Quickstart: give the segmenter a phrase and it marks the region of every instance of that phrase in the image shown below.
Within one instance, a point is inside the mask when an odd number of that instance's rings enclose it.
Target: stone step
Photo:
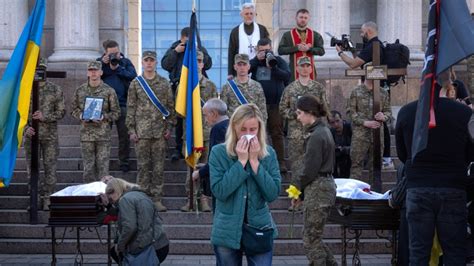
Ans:
[[[9,253],[16,254],[51,254],[51,239],[0,239],[0,250],[8,250]],[[170,254],[183,254],[206,255],[210,255],[214,254],[209,240],[172,240],[170,242]],[[298,239],[290,240],[281,240],[277,239],[274,243],[274,248],[273,252],[275,256],[292,255],[303,255],[303,245],[302,240]],[[391,249],[386,247],[387,241],[376,239],[361,239],[360,244],[360,254],[387,254],[391,252]],[[102,254],[107,252],[106,245],[101,245],[97,239],[81,239],[81,251],[85,254]],[[58,254],[72,254],[76,253],[76,241],[72,239],[67,239],[55,249]],[[323,240],[334,254],[341,254],[342,246],[341,241],[336,239]],[[347,250],[348,254],[354,253],[350,244]]]
[[[2,238],[35,239],[51,239],[51,228],[45,225],[13,224],[0,224],[0,234]],[[199,240],[203,240],[210,239],[212,225],[208,224],[202,225],[172,225],[164,224],[164,229],[167,233],[168,239],[176,240],[180,239]],[[295,223],[290,237],[291,226],[288,224],[277,224],[279,234],[278,239],[302,239],[303,224],[299,223]],[[340,225],[330,224],[325,225],[323,239],[340,239],[342,235],[342,229]],[[97,238],[97,231],[103,239],[107,236],[107,226],[97,227],[98,231],[92,230],[86,230],[81,232],[81,239],[92,239]],[[65,239],[76,239],[76,231],[72,231],[68,228],[58,227],[56,230],[56,236],[65,236]],[[376,239],[377,235],[375,231],[371,230],[366,230],[362,232],[361,239]],[[354,237],[354,234],[347,231],[347,237],[350,238]],[[115,236],[115,228],[112,228],[112,236]],[[383,232],[382,235],[387,236],[389,232]]]
[[[82,157],[81,152],[81,148],[79,147],[72,147],[63,146],[59,147],[59,154],[58,158],[66,159],[67,158],[80,158]],[[111,147],[111,158],[118,158],[118,147],[113,146],[115,147]],[[24,158],[25,156],[25,151],[24,149],[20,149],[17,154],[17,158]],[[136,155],[134,147],[130,147],[130,158],[136,158]]]
[[[16,196],[25,196],[29,195],[29,190],[28,183],[11,183],[9,187],[0,190],[0,198]],[[175,182],[178,180],[170,180],[164,184],[164,191],[166,196],[171,197],[185,197],[185,188],[184,177],[182,182]],[[282,183],[282,187],[280,193],[281,196],[287,196],[286,189],[290,184],[285,178]],[[58,191],[68,186],[77,185],[80,183],[57,183],[56,188],[54,191]],[[392,182],[383,182],[383,191],[390,189],[396,184]],[[2,204],[0,200],[0,209]]]

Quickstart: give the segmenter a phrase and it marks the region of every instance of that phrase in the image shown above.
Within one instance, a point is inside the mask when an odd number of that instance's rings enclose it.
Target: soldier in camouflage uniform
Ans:
[[[81,121],[80,133],[82,158],[84,166],[83,178],[83,182],[87,183],[97,181],[102,177],[109,174],[109,165],[111,134],[111,128],[110,123],[118,119],[120,115],[120,108],[117,96],[114,90],[109,86],[101,81],[102,70],[100,61],[92,61],[88,63],[87,73],[89,81],[76,89],[72,103],[72,116]],[[103,99],[101,118],[98,120],[84,120],[83,115],[85,102],[87,97],[99,98]]]
[[[28,118],[28,123],[25,129],[25,138],[24,145],[27,162],[28,175],[30,175],[31,147],[31,137],[37,133],[32,126],[32,120],[38,120],[38,135],[40,151],[40,155],[43,159],[44,177],[40,180],[39,191],[39,195],[42,200],[42,208],[46,211],[49,207],[49,196],[54,192],[57,179],[56,177],[57,159],[59,153],[57,127],[57,121],[63,118],[65,114],[65,106],[63,93],[60,87],[48,81],[40,81],[38,89],[39,101],[39,109],[32,114],[32,104],[30,104],[30,114]],[[44,58],[40,58],[39,67],[46,70],[48,61]]]
[[[326,98],[326,94],[324,86],[318,82],[310,79],[310,75],[313,70],[311,66],[311,62],[309,57],[301,57],[298,61],[297,70],[299,74],[299,78],[287,86],[284,91],[281,99],[279,109],[283,119],[286,119],[288,126],[288,143],[289,147],[288,152],[289,159],[292,171],[296,169],[301,169],[301,164],[304,151],[304,146],[305,132],[303,126],[297,121],[296,104],[299,97],[306,95],[314,95],[323,105],[329,111],[329,106]],[[295,174],[292,175],[292,180],[295,181]],[[292,211],[291,206],[288,210]]]
[[[249,58],[248,54],[235,54],[235,61],[234,68],[238,74],[234,80],[237,86],[244,96],[248,102],[256,104],[262,113],[264,121],[266,122],[268,117],[266,107],[266,101],[263,89],[260,83],[249,78],[248,73],[250,69]],[[222,85],[221,100],[227,104],[228,108],[228,113],[231,117],[236,108],[241,105],[241,104],[231,88],[229,84]]]
[[[369,176],[367,181],[370,185],[374,185],[373,174],[373,144],[372,129],[380,128],[381,147],[379,152],[382,153],[383,149],[383,122],[389,122],[391,115],[391,111],[388,93],[380,87],[380,94],[381,112],[378,112],[374,117],[373,112],[373,81],[367,79],[364,84],[357,86],[351,93],[349,100],[349,116],[352,122],[353,130],[350,155],[352,164],[350,172],[351,174],[351,178],[362,180],[362,172],[366,155],[370,159],[368,160]]]
[[[218,97],[217,89],[215,84],[204,76],[202,75],[202,71],[204,67],[204,63],[203,60],[204,56],[203,52],[199,51],[197,53],[197,57],[199,73],[200,86],[201,102],[202,105],[210,99]],[[207,163],[209,144],[210,127],[205,123],[203,123],[203,133],[204,149],[199,160],[199,166],[203,165]],[[186,212],[190,211],[190,201],[189,203],[190,195],[190,170],[188,167],[188,171],[185,184],[185,188],[188,199],[185,205],[181,207],[181,211]],[[201,193],[200,198],[200,207],[201,211],[206,212],[210,212],[211,208],[209,204],[209,198]],[[195,182],[193,187],[194,191],[194,199],[196,199],[200,190],[200,182]],[[183,143],[186,138],[186,132],[185,128],[184,128]],[[203,116],[202,121],[205,121]],[[184,123],[183,127],[185,127]]]
[[[128,93],[126,124],[129,130],[130,140],[134,143],[137,156],[137,165],[138,171],[137,178],[137,182],[153,199],[156,206],[159,211],[166,211],[167,209],[161,202],[163,196],[164,178],[164,167],[167,145],[167,141],[170,137],[170,131],[175,125],[174,105],[173,94],[168,80],[156,73],[156,52],[152,51],[144,51],[142,57],[142,63],[144,71],[142,76],[156,96],[161,104],[166,108],[169,113],[167,117],[153,104],[137,79],[133,80],[130,85]]]
[[[306,136],[304,142],[304,153],[301,168],[296,171],[298,178],[296,183],[291,183],[304,194],[304,217],[303,246],[310,265],[314,266],[325,265],[338,265],[331,251],[323,241],[323,233],[325,225],[331,211],[331,207],[335,204],[336,194],[336,186],[332,175],[335,159],[335,144],[331,133],[324,120],[328,113],[325,106],[319,102],[317,98],[312,95],[306,95],[299,98],[297,102],[297,112],[298,119],[305,128]],[[292,206],[297,207],[301,204],[302,199],[296,199],[292,198]]]

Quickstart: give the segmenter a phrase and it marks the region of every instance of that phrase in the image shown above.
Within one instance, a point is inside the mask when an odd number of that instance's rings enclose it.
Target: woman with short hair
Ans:
[[[267,137],[262,114],[255,104],[244,104],[237,108],[231,118],[226,136],[226,142],[213,147],[209,161],[212,193],[216,199],[216,205],[211,236],[211,241],[214,247],[217,265],[229,266],[242,265],[242,255],[246,254],[248,265],[254,265],[263,266],[272,264],[273,239],[277,237],[276,226],[272,218],[268,204],[276,199],[280,193],[281,177],[275,152],[266,142]],[[255,229],[264,237],[257,239],[249,238],[249,233],[255,235]],[[259,245],[253,246],[256,242]]]

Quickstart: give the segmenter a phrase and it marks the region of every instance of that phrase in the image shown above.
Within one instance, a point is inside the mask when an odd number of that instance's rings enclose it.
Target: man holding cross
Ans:
[[[356,57],[354,53],[352,58],[345,54],[340,45],[336,45],[336,49],[343,62],[347,64],[352,69],[365,66],[364,65],[373,61],[373,47],[375,42],[379,42],[379,53],[382,64],[383,62],[384,54],[382,42],[378,38],[378,28],[375,22],[370,21],[363,24],[360,29],[361,33],[360,35],[363,40],[364,46]],[[384,140],[386,145],[383,151],[383,163],[384,169],[393,169],[393,163],[390,156],[390,135],[387,123],[383,123],[384,135]]]

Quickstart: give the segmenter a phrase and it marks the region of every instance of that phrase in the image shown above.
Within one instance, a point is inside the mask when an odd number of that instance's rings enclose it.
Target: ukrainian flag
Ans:
[[[30,102],[31,90],[39,54],[45,11],[45,0],[37,0],[31,16],[27,22],[20,37],[5,71],[0,83],[0,183],[0,187],[4,187],[8,186],[12,177],[18,148],[21,144],[22,140],[23,130],[27,122]]]
[[[190,35],[186,46],[176,100],[176,112],[180,115],[185,118],[186,135],[185,148],[185,159],[188,165],[194,168],[198,161],[204,148],[203,143],[202,115],[201,110],[200,94],[199,79],[197,63],[197,49],[196,44],[197,24],[195,12],[193,12],[191,17],[190,26]]]

